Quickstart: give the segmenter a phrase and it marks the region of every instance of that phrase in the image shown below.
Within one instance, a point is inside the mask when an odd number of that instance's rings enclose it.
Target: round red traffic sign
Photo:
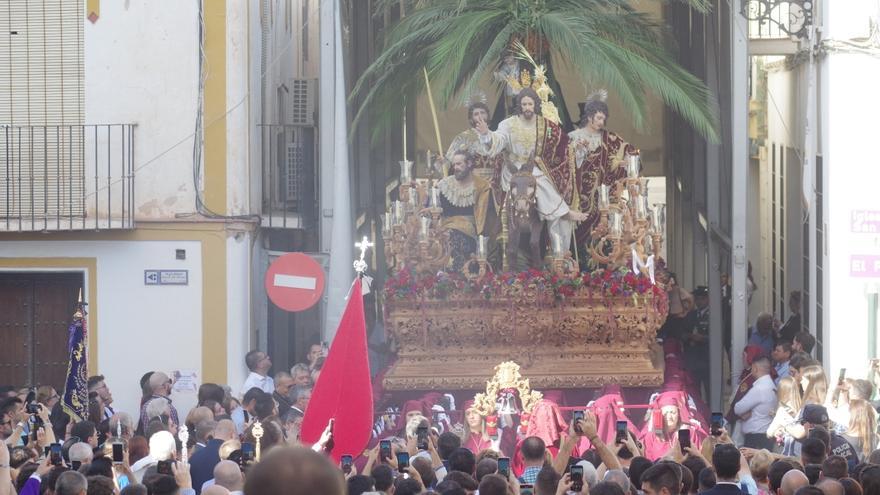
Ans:
[[[325,282],[323,270],[319,263],[309,256],[302,253],[289,253],[280,257],[270,265],[265,277],[265,287],[270,300],[281,309],[292,312],[303,311],[313,306],[320,298],[323,292]]]

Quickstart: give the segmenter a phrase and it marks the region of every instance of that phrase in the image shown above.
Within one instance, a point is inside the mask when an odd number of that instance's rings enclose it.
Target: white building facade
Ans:
[[[201,382],[231,383],[234,389],[244,380],[243,354],[252,346],[256,329],[252,316],[253,254],[259,214],[259,163],[250,160],[253,113],[250,80],[249,2],[195,1],[72,2],[15,0],[4,7],[12,12],[6,48],[22,56],[4,60],[0,91],[27,105],[4,109],[4,194],[0,206],[0,285],[10,306],[31,302],[54,307],[53,327],[44,329],[41,312],[16,314],[22,324],[2,339],[21,338],[26,354],[7,347],[1,360],[16,363],[0,381],[17,385],[50,383],[61,391],[64,366],[56,366],[51,376],[40,374],[45,362],[66,361],[66,342],[66,327],[74,308],[69,291],[52,300],[56,276],[79,274],[89,313],[89,374],[106,374],[118,409],[136,412],[140,397],[137,382],[147,370],[181,371]],[[173,396],[183,411],[196,404],[195,392],[182,387]],[[46,132],[47,138],[16,139]],[[33,58],[41,50],[51,55],[43,60]],[[52,59],[53,48],[66,51]]]

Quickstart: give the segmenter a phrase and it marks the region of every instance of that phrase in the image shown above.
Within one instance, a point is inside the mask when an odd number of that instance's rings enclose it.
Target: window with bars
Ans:
[[[0,4],[0,136],[0,218],[84,215],[84,190],[83,142],[84,106],[83,42],[84,2],[64,0],[5,0]]]

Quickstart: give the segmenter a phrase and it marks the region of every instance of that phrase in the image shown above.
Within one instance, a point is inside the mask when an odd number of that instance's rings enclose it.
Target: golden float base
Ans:
[[[388,390],[474,390],[483,388],[499,362],[516,361],[535,389],[599,387],[613,382],[626,387],[653,387],[663,383],[663,355],[654,338],[666,315],[656,309],[653,295],[590,297],[578,295],[558,301],[541,294],[526,292],[513,297],[495,297],[490,300],[452,297],[446,300],[387,301],[386,329],[398,345],[398,358],[384,378],[383,386]]]

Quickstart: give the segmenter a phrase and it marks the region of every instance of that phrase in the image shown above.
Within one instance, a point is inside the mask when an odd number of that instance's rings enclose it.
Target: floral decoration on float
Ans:
[[[526,294],[537,296],[541,295],[560,301],[577,297],[600,302],[611,298],[618,300],[631,297],[636,305],[650,297],[660,313],[666,313],[666,292],[661,286],[655,285],[647,275],[633,272],[627,268],[601,269],[591,272],[585,272],[574,277],[561,276],[551,271],[532,269],[520,272],[487,273],[480,279],[471,279],[459,273],[439,272],[435,274],[421,274],[413,270],[401,270],[387,279],[384,288],[387,301],[415,301],[425,299],[447,300],[451,299],[480,297],[486,300],[519,296]]]

